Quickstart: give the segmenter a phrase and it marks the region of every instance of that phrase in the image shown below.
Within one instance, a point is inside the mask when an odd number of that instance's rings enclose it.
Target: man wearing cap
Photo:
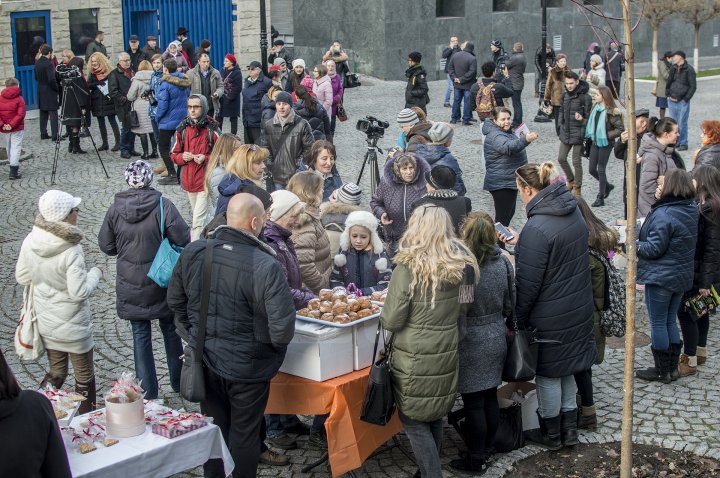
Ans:
[[[284,40],[277,39],[273,41],[273,45],[271,48],[271,52],[268,56],[268,63],[273,64],[278,57],[284,59],[286,64],[291,64],[293,60],[292,56],[285,48]]]
[[[645,109],[640,109],[635,111],[637,142],[637,150],[639,150],[642,139],[648,128],[649,120],[649,110]],[[614,151],[615,157],[627,162],[628,134],[627,129],[621,134],[619,139],[615,142]],[[627,168],[624,166],[623,195],[625,217],[627,220]],[[636,206],[639,191],[639,187],[641,167],[641,163],[636,160],[636,177],[635,175],[636,185],[635,193],[636,199]]]
[[[148,58],[152,58],[156,54],[161,54],[159,47],[157,45],[157,40],[156,36],[148,35],[146,44],[143,48],[143,52],[145,53]]]
[[[244,131],[244,139],[246,144],[260,144],[261,137],[262,117],[262,97],[265,96],[272,85],[272,81],[262,73],[262,64],[258,61],[253,61],[247,67],[247,74],[242,91],[243,102],[242,103],[242,116]]]
[[[259,239],[266,221],[266,214],[261,201],[251,194],[241,193],[232,198],[227,209],[227,225],[216,228],[213,239],[193,241],[183,251],[173,273],[168,290],[168,306],[174,311],[179,333],[188,341],[188,347],[196,348],[203,286],[209,286],[209,304],[206,338],[203,355],[206,395],[200,404],[202,412],[213,418],[227,440],[235,465],[233,476],[244,477],[255,476],[261,453],[264,412],[268,399],[271,380],[277,373],[284,359],[287,346],[293,338],[296,311],[288,282],[272,248]],[[204,466],[205,476],[224,476],[222,459],[210,459]],[[203,278],[205,261],[210,261],[210,285]]]
[[[288,181],[295,173],[306,169],[303,160],[304,153],[312,146],[314,139],[311,128],[308,122],[295,113],[292,107],[293,103],[292,96],[286,92],[281,92],[275,98],[276,113],[272,119],[266,121],[263,125],[263,132],[262,145],[267,148],[270,152],[267,162],[268,169],[272,176],[274,189],[285,189]]]
[[[466,216],[471,210],[471,201],[468,197],[461,196],[453,189],[456,184],[456,176],[454,172],[450,167],[443,165],[435,165],[431,171],[425,173],[427,194],[413,203],[412,208],[413,210],[419,206],[425,204],[432,204],[446,209],[450,216],[456,233],[459,233],[460,226]]]
[[[474,53],[474,44],[466,40],[461,46],[462,51],[453,54],[449,63],[448,72],[453,79],[455,90],[451,118],[451,123],[456,124],[460,118],[460,106],[463,102],[463,107],[462,120],[464,125],[469,125],[472,117],[472,111],[470,108],[470,90],[476,79],[477,75],[477,60]]]
[[[421,64],[422,57],[421,53],[415,51],[408,54],[408,67],[405,72],[405,76],[408,77],[405,94],[405,108],[409,108],[413,106],[417,106],[427,113],[426,105],[429,101],[427,79],[426,81],[427,72]]]
[[[280,70],[280,75],[279,80],[283,90],[287,90],[287,86],[289,78],[289,72],[288,68],[287,63],[284,58],[280,57],[276,57],[273,62],[273,66],[277,66],[279,72]]]
[[[98,52],[102,53],[103,55],[107,57],[107,49],[103,43],[104,39],[104,32],[98,30],[95,35],[94,40],[87,44],[85,55],[86,64],[89,60],[89,58],[93,53]]]
[[[150,57],[139,46],[139,39],[137,35],[131,35],[129,38],[129,47],[126,51],[130,57],[131,62],[130,67],[133,73],[137,73],[138,69],[139,63],[144,60],[150,61]]]
[[[209,54],[202,52],[196,60],[196,66],[187,72],[187,76],[191,81],[191,94],[199,94],[205,97],[209,106],[208,116],[215,119],[215,115],[220,112],[220,99],[224,93],[224,84],[220,72],[211,66]]]
[[[496,76],[500,77],[509,57],[503,47],[502,41],[499,39],[494,39],[490,44],[490,49],[491,53],[490,60],[495,64],[496,72]]]
[[[194,45],[188,37],[189,31],[184,27],[182,26],[178,28],[176,33],[177,39],[181,42],[182,50],[188,62],[190,68],[195,67],[194,52]]]
[[[450,59],[454,53],[460,52],[460,49],[457,36],[452,36],[450,40],[449,46],[443,49],[442,56],[444,63],[444,71],[447,76],[448,82],[444,102],[444,107],[451,107],[450,100],[454,89],[453,86],[453,80],[448,71],[448,67]]]
[[[670,70],[666,85],[666,93],[668,101],[668,115],[677,121],[679,128],[679,135],[676,148],[677,151],[686,151],[688,148],[688,121],[690,106],[690,101],[694,95],[697,87],[696,78],[696,73],[693,67],[686,62],[686,56],[684,51],[678,50],[673,54],[673,64]]]

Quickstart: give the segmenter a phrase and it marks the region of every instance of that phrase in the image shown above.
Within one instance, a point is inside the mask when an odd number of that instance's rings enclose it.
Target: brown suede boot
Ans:
[[[76,382],[75,389],[76,392],[86,397],[86,399],[81,404],[78,410],[78,414],[84,414],[96,409],[96,383],[94,378],[86,383]]]
[[[699,347],[698,345],[696,353],[697,361],[697,365],[703,365],[706,363],[707,357],[707,348],[705,347]]]
[[[685,354],[681,354],[679,359],[678,370],[679,376],[682,377],[688,376],[696,374],[697,370],[697,365],[698,361],[696,356],[689,356]]]
[[[167,170],[165,165],[163,164],[160,165],[160,166],[153,168],[153,173],[159,175],[167,175]]]

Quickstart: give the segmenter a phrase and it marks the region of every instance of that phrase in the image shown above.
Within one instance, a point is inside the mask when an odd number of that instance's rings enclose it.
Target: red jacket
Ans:
[[[26,113],[26,105],[22,97],[19,86],[12,86],[4,89],[0,93],[0,132],[4,133],[20,131],[24,129],[24,121]],[[13,128],[8,131],[1,128],[8,123]]]
[[[182,185],[184,190],[188,192],[200,192],[204,191],[204,184],[206,165],[211,152],[210,137],[207,126],[198,128],[197,126],[190,124],[185,127],[184,133],[180,131],[176,133],[176,143],[170,155],[174,163],[183,166],[181,176]],[[201,164],[191,161],[186,163],[183,159],[183,152],[190,152],[196,155],[201,154],[205,155],[205,161]],[[212,131],[213,146],[218,138],[217,132]]]

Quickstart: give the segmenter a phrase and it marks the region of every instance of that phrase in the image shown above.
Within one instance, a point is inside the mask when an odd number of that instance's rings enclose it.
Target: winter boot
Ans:
[[[118,127],[114,126],[112,127],[114,138],[114,145],[111,150],[112,152],[116,152],[120,150],[120,132]]]
[[[453,460],[448,465],[455,470],[467,472],[472,472],[474,476],[479,476],[484,474],[488,469],[488,465],[483,456],[468,451],[461,456],[461,458]]]
[[[100,131],[101,135],[102,144],[98,147],[98,151],[105,151],[109,150],[107,131],[106,129]]]
[[[674,381],[678,380],[681,376],[679,372],[679,361],[682,349],[683,342],[676,344],[670,344],[670,362],[669,369],[671,376],[671,380]]]
[[[697,361],[697,365],[703,365],[706,363],[707,359],[707,348],[698,346],[697,349],[696,353]]]
[[[80,141],[79,132],[75,131],[76,132],[71,132],[70,141],[71,141],[72,149],[71,153],[76,154],[87,154],[86,151],[82,150],[80,146]]]
[[[666,384],[671,383],[670,366],[671,359],[669,350],[658,350],[651,347],[652,352],[655,364],[655,367],[651,367],[647,369],[636,371],[636,377],[648,381],[660,381]]]
[[[9,178],[10,180],[14,180],[21,179],[22,176],[19,172],[19,166],[10,166],[10,171]]]
[[[597,427],[597,421],[596,408],[594,404],[590,406],[581,406],[578,410],[578,423],[577,428],[582,429],[595,430]]]
[[[681,354],[679,358],[678,372],[680,377],[684,377],[696,374],[697,370],[698,358],[697,356],[689,356],[685,354]]]
[[[581,197],[581,185],[579,184],[574,184],[572,191],[572,194],[576,197]]]
[[[605,205],[604,201],[604,197],[601,195],[599,193],[596,199],[592,204],[591,206],[594,207],[600,207]]]
[[[83,414],[95,410],[96,406],[96,386],[95,377],[88,382],[84,383],[76,382],[75,391],[79,394],[84,396],[87,400],[82,401],[77,414]]]
[[[608,197],[610,193],[615,187],[613,184],[609,183],[607,183],[606,186],[605,195],[604,193],[604,198],[606,198]]]
[[[51,385],[54,389],[60,389],[64,383],[64,379],[60,377],[54,376],[49,373],[47,373],[41,382],[38,387],[40,389],[44,389],[47,385]]]
[[[148,157],[150,158],[148,159],[155,159],[159,157],[158,154],[158,146],[154,136],[151,132],[149,135],[150,142],[152,147],[152,151]]]
[[[578,409],[564,412],[561,413],[561,438],[563,446],[574,446],[578,444]]]
[[[574,188],[574,181],[566,181],[566,186],[571,192]]]
[[[561,415],[549,418],[544,418],[540,416],[539,411],[537,411],[540,427],[541,428],[525,431],[525,440],[533,443],[550,450],[555,451],[562,448],[561,433]]]

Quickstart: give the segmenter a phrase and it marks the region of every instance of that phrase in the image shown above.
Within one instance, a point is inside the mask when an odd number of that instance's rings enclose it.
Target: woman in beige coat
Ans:
[[[332,255],[329,239],[320,219],[319,207],[322,201],[323,187],[323,177],[314,171],[303,171],[294,175],[287,184],[287,190],[297,195],[306,205],[305,212],[299,216],[299,227],[293,231],[291,238],[295,246],[303,281],[303,285],[311,290],[317,295],[321,289],[329,287],[329,281],[332,270]]]

